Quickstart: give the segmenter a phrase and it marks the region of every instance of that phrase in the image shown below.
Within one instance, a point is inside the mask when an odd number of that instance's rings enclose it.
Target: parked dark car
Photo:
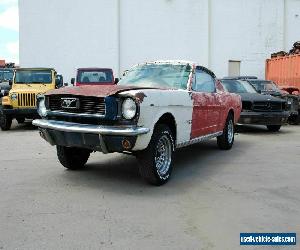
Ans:
[[[269,95],[259,94],[251,84],[246,80],[240,80],[227,78],[220,80],[226,90],[231,93],[236,93],[240,95],[242,99],[242,110],[240,118],[238,122],[240,124],[247,124],[266,125],[269,131],[275,132],[280,130],[281,126],[286,123],[289,116],[289,112],[287,110],[287,102],[279,98]]]
[[[11,90],[11,84],[10,86],[9,81],[13,79],[13,69],[11,68],[0,68],[0,98],[4,96],[8,95],[10,88]]]
[[[254,79],[247,79],[248,82],[256,89],[258,93],[275,96],[276,97],[283,99],[287,101],[288,111],[290,112],[289,121],[289,122],[294,123],[298,123],[299,108],[299,97],[296,95],[289,94],[288,92],[284,91],[281,90],[274,82],[266,80]]]

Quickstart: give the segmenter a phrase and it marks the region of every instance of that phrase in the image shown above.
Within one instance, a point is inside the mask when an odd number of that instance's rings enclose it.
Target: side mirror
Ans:
[[[55,81],[55,87],[58,88],[59,88],[59,85],[60,83],[58,78],[56,78]]]
[[[64,83],[65,88],[67,85],[68,87],[68,83]]]
[[[119,78],[115,78],[114,84],[115,83],[116,85],[119,81]]]
[[[12,80],[9,80],[9,84],[11,87],[13,83]]]
[[[71,78],[71,84],[74,85],[75,83],[75,78]]]
[[[56,88],[59,88],[63,86],[63,79],[62,75],[57,75],[55,80],[55,84]]]
[[[257,90],[257,91],[260,95],[262,92],[261,90]]]

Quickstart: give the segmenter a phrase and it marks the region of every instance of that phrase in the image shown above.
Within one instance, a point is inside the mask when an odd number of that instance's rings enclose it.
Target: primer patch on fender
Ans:
[[[142,92],[139,92],[134,95],[136,99],[139,103],[142,103],[145,97],[147,97],[147,95],[146,94]]]

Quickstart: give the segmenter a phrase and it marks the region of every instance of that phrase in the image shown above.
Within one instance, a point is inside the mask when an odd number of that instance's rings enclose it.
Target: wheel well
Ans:
[[[164,113],[166,114],[162,115],[155,125],[156,126],[158,124],[163,124],[167,125],[170,129],[172,133],[175,140],[176,141],[177,134],[176,123],[174,116],[170,113]]]
[[[227,116],[232,115],[233,119],[234,117],[234,113],[233,109],[230,109],[228,114],[229,115]]]

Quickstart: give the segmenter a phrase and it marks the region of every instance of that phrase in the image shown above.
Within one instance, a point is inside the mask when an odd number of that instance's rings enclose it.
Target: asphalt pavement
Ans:
[[[216,139],[182,149],[176,152],[174,170],[170,182],[160,187],[149,186],[139,177],[137,160],[130,155],[93,153],[85,169],[80,171],[70,171],[63,168],[58,162],[55,149],[40,138],[37,130],[28,123],[23,125],[14,124],[12,130],[0,133],[0,249],[208,249],[262,249],[250,247],[239,247],[239,236],[240,232],[296,232],[300,238],[300,126],[286,126],[278,133],[270,133],[263,127],[245,127],[236,135],[234,147],[229,151],[222,151],[217,148]],[[299,241],[297,246],[279,249],[299,249]],[[263,249],[275,249],[273,247],[263,247]]]

